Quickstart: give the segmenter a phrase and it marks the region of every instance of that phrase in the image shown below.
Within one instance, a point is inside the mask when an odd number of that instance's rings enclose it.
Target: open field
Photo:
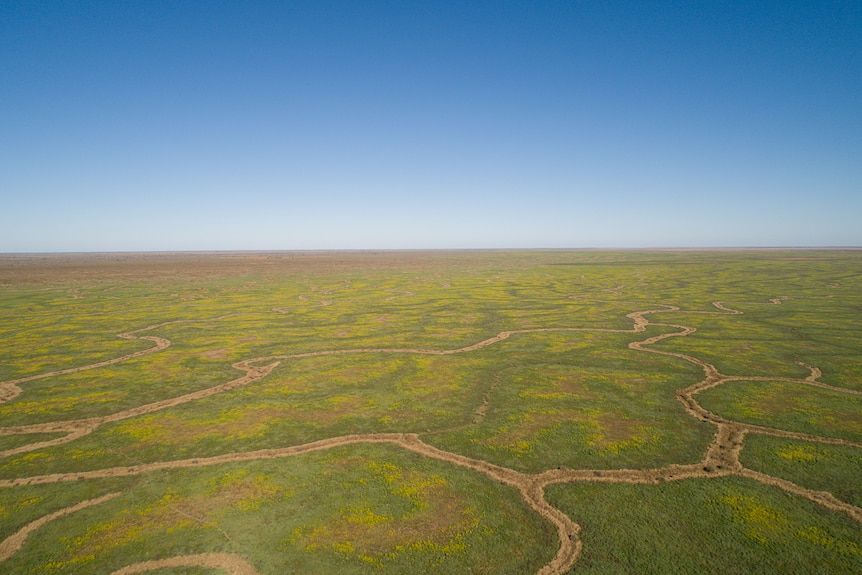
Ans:
[[[862,567],[862,251],[660,251],[656,252],[555,251],[22,255],[0,256],[0,566],[3,573],[204,574],[266,575],[325,573],[851,573]]]

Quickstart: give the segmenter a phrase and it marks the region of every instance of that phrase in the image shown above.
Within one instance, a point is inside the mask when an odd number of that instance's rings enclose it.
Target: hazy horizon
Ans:
[[[351,2],[225,3],[186,2],[159,4],[0,2],[0,253],[513,249],[632,249],[849,248],[862,246],[862,10],[853,2],[725,3],[721,5],[578,2],[360,3]]]
[[[702,252],[835,252],[862,251],[862,246],[742,246],[732,247],[720,246],[682,247],[581,247],[569,248],[565,247],[493,248],[348,248],[318,249],[271,249],[155,250],[144,250],[130,251],[116,250],[94,251],[41,251],[0,252],[0,257],[20,256],[114,256],[225,255],[241,254],[256,255],[280,255],[284,254],[313,255],[340,254],[414,253],[443,254],[460,253],[491,252],[495,253],[518,252],[656,252]]]

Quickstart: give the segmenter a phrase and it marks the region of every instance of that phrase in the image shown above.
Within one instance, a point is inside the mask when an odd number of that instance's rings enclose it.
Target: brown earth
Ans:
[[[186,555],[159,560],[147,561],[130,565],[115,571],[110,575],[132,575],[161,569],[183,567],[201,567],[213,569],[220,569],[226,571],[228,575],[259,575],[258,571],[244,559],[234,554],[218,553]]]

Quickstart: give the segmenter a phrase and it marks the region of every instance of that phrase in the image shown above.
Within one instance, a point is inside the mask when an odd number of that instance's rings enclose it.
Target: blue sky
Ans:
[[[327,2],[0,2],[0,252],[186,250],[795,246],[862,246],[862,5],[858,2]]]

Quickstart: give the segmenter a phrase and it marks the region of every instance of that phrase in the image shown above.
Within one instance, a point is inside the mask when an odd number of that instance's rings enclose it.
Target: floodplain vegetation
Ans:
[[[862,560],[862,252],[851,250],[738,251],[554,251],[0,255],[0,572],[12,574],[199,574],[264,575],[334,573],[608,574],[613,573],[861,573]]]

